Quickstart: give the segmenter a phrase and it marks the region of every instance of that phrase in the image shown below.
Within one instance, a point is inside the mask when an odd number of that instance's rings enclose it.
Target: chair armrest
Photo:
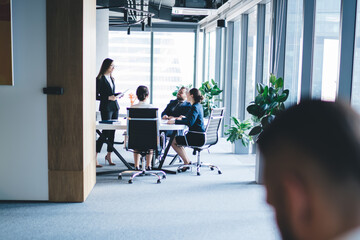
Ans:
[[[206,132],[190,131],[186,132],[189,133],[193,133],[200,134],[204,134],[205,136]]]

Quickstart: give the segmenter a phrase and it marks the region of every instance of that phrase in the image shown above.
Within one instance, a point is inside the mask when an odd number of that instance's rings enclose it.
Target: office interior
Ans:
[[[250,163],[252,170],[244,175],[250,177],[242,181],[254,185],[256,201],[263,201],[260,207],[266,217],[263,224],[268,231],[269,237],[258,235],[253,228],[244,239],[279,239],[271,210],[265,203],[265,191],[261,184],[255,184],[256,154],[250,147],[249,154],[235,154],[233,145],[224,139],[223,134],[233,115],[243,121],[252,118],[245,109],[255,96],[257,83],[268,84],[270,72],[284,79],[284,87],[290,91],[287,107],[306,99],[317,99],[346,102],[360,113],[360,72],[358,67],[360,63],[360,5],[357,0],[248,0],[210,1],[134,1],[147,7],[144,11],[153,13],[150,27],[146,18],[144,30],[141,22],[129,26],[123,23],[124,12],[106,8],[108,3],[129,4],[123,1],[69,0],[62,1],[48,0],[12,0],[13,86],[0,86],[0,144],[1,148],[0,175],[0,208],[8,208],[20,203],[41,205],[56,202],[81,202],[85,204],[91,200],[97,185],[95,162],[95,124],[96,120],[95,79],[103,59],[109,57],[115,60],[114,78],[120,91],[127,89],[131,92],[140,84],[149,86],[151,103],[163,110],[177,85],[191,85],[199,88],[203,82],[214,80],[223,91],[219,105],[226,109],[220,133],[221,137],[218,147],[213,149],[223,154],[217,163],[239,171]],[[132,191],[146,191],[157,188],[144,180],[140,184],[123,187],[116,204],[120,204]],[[191,186],[196,190],[196,181],[191,174],[183,176],[168,176]],[[42,89],[47,86],[63,87],[64,95],[44,95]],[[215,234],[212,239],[222,236],[239,239],[239,235],[231,235],[227,229]],[[218,175],[205,173],[201,181],[217,182]],[[119,100],[122,115],[129,104],[129,99],[125,97]],[[102,189],[106,189],[107,180],[113,188],[117,179],[111,180],[107,177],[101,179]],[[191,9],[193,15],[180,15],[172,13],[172,8],[184,11]],[[241,181],[234,172],[231,178],[224,175],[230,185]],[[170,239],[192,239],[191,235],[181,235],[181,230],[177,236],[170,235]],[[231,160],[224,160],[229,156],[247,164],[231,164]],[[208,200],[198,197],[199,204],[206,206]],[[238,210],[238,216],[247,211],[245,206]],[[206,218],[206,214],[201,214],[193,222]],[[149,208],[140,202],[135,208]],[[204,154],[205,158],[213,159],[214,155]],[[59,205],[47,205],[49,211]],[[75,211],[79,205],[71,205],[71,211]],[[256,228],[257,220],[252,220],[252,227]],[[241,193],[243,188],[233,188]],[[164,239],[167,232],[161,232]],[[127,182],[117,182],[123,186]],[[205,238],[195,234],[198,239]]]

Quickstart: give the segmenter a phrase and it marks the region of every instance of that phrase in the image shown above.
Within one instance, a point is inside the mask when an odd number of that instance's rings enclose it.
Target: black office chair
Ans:
[[[127,140],[125,146],[126,150],[131,151],[135,153],[139,153],[141,156],[141,164],[142,166],[141,171],[132,170],[134,171],[127,171],[120,173],[118,178],[121,179],[123,175],[131,174],[131,176],[128,183],[133,183],[133,178],[140,176],[147,176],[151,175],[158,178],[157,183],[161,183],[161,179],[160,175],[162,175],[162,178],[166,178],[166,173],[162,171],[154,170],[146,170],[145,165],[146,155],[153,151],[153,155],[160,148],[159,131],[159,127],[158,108],[127,108],[128,113],[127,122]]]
[[[179,173],[183,167],[191,167],[196,166],[197,168],[197,175],[200,176],[200,168],[205,166],[210,168],[210,170],[214,170],[215,168],[218,170],[218,174],[222,174],[220,168],[210,163],[205,163],[201,162],[200,157],[200,152],[205,149],[207,149],[214,145],[218,142],[218,130],[220,126],[220,124],[224,114],[224,108],[213,108],[209,117],[205,132],[198,132],[190,131],[187,133],[204,134],[204,141],[197,146],[185,145],[185,147],[189,147],[193,149],[193,155],[197,155],[197,162],[186,165],[185,164],[181,165],[176,169]],[[189,143],[188,142],[185,135],[185,139],[187,143]]]

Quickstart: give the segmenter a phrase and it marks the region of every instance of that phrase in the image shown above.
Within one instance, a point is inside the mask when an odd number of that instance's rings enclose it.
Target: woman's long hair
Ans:
[[[104,60],[102,64],[98,75],[97,74],[97,79],[100,79],[106,72],[110,67],[113,62],[113,60],[109,58],[108,58],[104,59]],[[112,76],[111,77],[112,79]]]
[[[192,95],[193,96],[195,103],[201,103],[201,102],[204,98],[201,93],[200,90],[197,89],[197,88],[193,88],[189,91],[190,95]]]

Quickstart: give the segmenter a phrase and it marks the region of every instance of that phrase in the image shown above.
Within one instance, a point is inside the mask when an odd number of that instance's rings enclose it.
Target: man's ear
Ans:
[[[301,179],[291,174],[286,174],[283,181],[284,191],[285,197],[287,204],[286,208],[288,212],[288,218],[291,222],[290,223],[294,232],[298,237],[303,235],[304,233],[308,232],[308,226],[310,219],[309,220],[310,214],[309,215],[310,207],[310,197],[308,192],[306,189],[305,185],[301,180]]]

